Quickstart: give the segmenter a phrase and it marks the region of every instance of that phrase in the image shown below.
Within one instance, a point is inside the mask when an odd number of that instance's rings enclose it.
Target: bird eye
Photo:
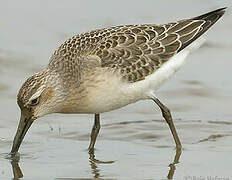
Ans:
[[[31,100],[31,103],[29,104],[33,105],[33,106],[38,104],[39,100],[39,98],[38,98]]]

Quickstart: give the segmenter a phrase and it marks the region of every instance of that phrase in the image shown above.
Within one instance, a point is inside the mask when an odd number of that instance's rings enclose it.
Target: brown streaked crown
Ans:
[[[29,101],[32,95],[36,93],[39,87],[41,87],[41,85],[45,83],[45,79],[47,72],[45,71],[41,71],[28,78],[24,83],[20,89],[18,94],[17,97],[17,101],[20,107],[22,107],[26,105]]]

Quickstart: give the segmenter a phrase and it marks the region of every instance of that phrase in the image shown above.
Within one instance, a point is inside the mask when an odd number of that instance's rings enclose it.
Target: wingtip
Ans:
[[[227,7],[223,7],[223,8],[216,9],[219,10],[223,10],[227,9]]]
[[[181,47],[179,50],[180,51],[186,47],[187,46],[194,41],[203,34],[214,24],[223,16],[227,7],[222,7],[224,8],[220,8],[213,11],[211,11],[202,15],[192,18],[190,19],[193,20],[201,20],[205,21],[203,25],[202,24],[201,29],[194,37],[194,38],[183,45]]]
[[[212,16],[216,16],[215,15],[219,17],[215,19],[217,19],[215,22],[221,17],[223,16],[227,8],[228,7],[222,7],[224,8],[220,8],[209,12],[193,18],[192,19],[198,20],[202,19],[206,19]]]
[[[220,10],[225,10],[229,7],[222,7],[224,8],[220,8]]]
[[[226,11],[227,7],[222,7],[224,8],[220,8],[216,10],[214,11],[216,12],[220,12],[224,14]]]

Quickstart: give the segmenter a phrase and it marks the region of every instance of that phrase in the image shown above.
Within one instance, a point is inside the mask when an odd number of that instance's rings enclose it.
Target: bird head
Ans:
[[[47,114],[53,113],[58,111],[59,104],[57,101],[56,94],[55,90],[56,91],[58,84],[54,84],[54,81],[50,81],[55,79],[56,78],[52,78],[48,71],[45,70],[35,74],[26,80],[25,82],[20,89],[17,98],[17,102],[21,110],[21,116],[16,134],[15,135],[11,152],[10,155],[15,155],[18,151],[21,144],[25,135],[32,124],[36,119],[43,116]]]

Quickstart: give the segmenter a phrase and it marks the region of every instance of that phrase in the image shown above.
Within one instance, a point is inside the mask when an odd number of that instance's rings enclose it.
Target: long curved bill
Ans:
[[[22,111],[20,121],[13,141],[13,145],[11,150],[10,155],[13,156],[17,153],[24,138],[28,130],[32,124],[34,120],[32,117],[27,117]]]

